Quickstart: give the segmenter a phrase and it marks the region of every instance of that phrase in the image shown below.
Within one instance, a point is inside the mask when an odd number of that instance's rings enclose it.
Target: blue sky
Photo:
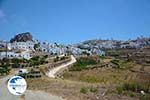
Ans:
[[[150,35],[150,0],[0,0],[0,39],[8,40],[16,34],[24,32],[31,32],[35,38],[44,41],[64,43],[78,43],[76,42],[92,39],[96,39],[100,38],[105,39],[120,39],[125,40],[130,38],[133,39],[141,35],[149,37]]]

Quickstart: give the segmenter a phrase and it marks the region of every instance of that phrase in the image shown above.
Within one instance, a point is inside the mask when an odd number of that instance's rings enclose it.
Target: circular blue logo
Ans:
[[[20,76],[12,76],[14,77],[10,78],[7,85],[8,89],[10,92],[11,93],[14,95],[21,95],[25,92],[27,87],[27,83],[26,83],[25,79]]]

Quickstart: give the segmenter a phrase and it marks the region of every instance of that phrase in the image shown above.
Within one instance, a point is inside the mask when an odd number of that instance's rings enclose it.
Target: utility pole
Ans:
[[[8,49],[8,45],[6,40],[6,61],[7,59]]]

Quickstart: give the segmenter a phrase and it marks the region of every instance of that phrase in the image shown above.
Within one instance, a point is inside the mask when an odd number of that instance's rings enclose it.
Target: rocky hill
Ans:
[[[19,34],[15,36],[13,36],[15,37],[10,40],[11,44],[13,42],[20,42],[33,41],[33,35],[32,37],[31,33],[27,32]]]

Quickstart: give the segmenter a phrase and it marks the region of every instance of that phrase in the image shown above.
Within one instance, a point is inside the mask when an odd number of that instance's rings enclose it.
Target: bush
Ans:
[[[150,85],[139,83],[135,82],[131,82],[133,83],[124,83],[123,85],[123,89],[128,91],[139,92],[143,90],[144,91],[148,93],[149,91]]]
[[[3,73],[8,74],[9,73],[11,69],[10,70],[10,65],[4,64],[6,65],[0,65],[0,74],[5,74]]]
[[[100,55],[99,57],[102,59],[106,58],[105,57],[105,55]]]
[[[46,60],[45,56],[42,57],[36,56],[32,58],[28,61],[30,65],[31,66],[35,66],[43,64],[48,63]]]
[[[24,59],[13,58],[11,61],[13,62],[11,63],[22,63],[27,61]]]
[[[65,57],[61,57],[60,60],[65,60],[67,58]]]
[[[20,64],[16,63],[14,63],[13,65],[12,63],[12,68],[20,68]]]
[[[98,89],[95,87],[91,87],[90,90],[90,92],[94,93],[98,92]]]
[[[150,84],[146,84],[134,82],[129,82],[131,83],[125,83],[120,86],[116,88],[118,94],[126,93],[130,96],[133,97],[136,95],[133,93],[141,93],[139,92],[143,91],[147,94],[149,94],[150,93],[149,88],[150,90]],[[144,98],[143,100],[145,100]]]
[[[132,63],[128,61],[121,60],[113,59],[115,60],[111,60],[111,63],[115,65],[116,65],[115,68],[120,69],[128,69],[132,67],[132,65],[131,67]]]
[[[119,62],[119,60],[118,60],[114,59],[116,60],[111,60],[111,64],[112,63],[116,65],[120,65],[118,64]]]
[[[135,97],[135,94],[133,92],[129,92],[129,96],[131,97]]]
[[[41,58],[38,56],[34,56],[36,57],[33,57],[29,60],[37,61]]]
[[[48,58],[48,55],[45,55],[44,58]]]
[[[88,88],[84,87],[83,86],[80,90],[80,93],[87,94],[88,90]]]
[[[78,61],[70,68],[70,71],[80,71],[84,69],[88,69],[88,65],[94,65],[98,64],[97,60],[99,59],[95,59],[91,57],[82,57],[76,60]]]
[[[35,44],[34,47],[35,50],[40,47],[40,44]]]
[[[150,94],[146,94],[144,95],[140,95],[140,98],[138,99],[143,100],[150,100]]]
[[[118,94],[122,94],[123,92],[123,87],[120,86],[116,88]]]
[[[54,63],[55,62],[59,61],[59,57],[58,56],[54,59]]]

